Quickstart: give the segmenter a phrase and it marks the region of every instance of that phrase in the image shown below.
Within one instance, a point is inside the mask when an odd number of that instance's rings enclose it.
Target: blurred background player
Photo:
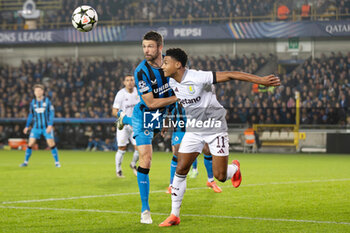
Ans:
[[[25,152],[25,161],[19,166],[24,167],[28,166],[28,161],[32,153],[32,147],[36,142],[36,140],[41,138],[41,136],[44,136],[48,145],[51,149],[51,152],[55,161],[55,167],[61,167],[58,156],[58,151],[55,144],[54,137],[53,127],[54,111],[54,107],[48,97],[44,97],[44,86],[41,84],[37,84],[33,86],[35,98],[31,101],[30,105],[29,114],[27,120],[26,126],[23,131],[26,135],[29,131],[29,127],[34,119],[34,125],[30,132],[28,146]]]
[[[223,106],[219,103],[213,94],[212,84],[236,80],[246,81],[260,84],[268,86],[276,86],[280,85],[280,79],[272,75],[261,77],[246,73],[240,72],[214,72],[191,70],[186,68],[187,58],[187,54],[182,50],[178,48],[167,50],[162,67],[165,75],[172,78],[169,83],[185,109],[187,116],[193,117],[187,121],[194,120],[197,122],[201,121],[201,124],[186,125],[186,131],[179,149],[178,158],[178,163],[172,185],[172,206],[171,215],[164,221],[159,226],[163,227],[167,226],[178,225],[180,222],[179,213],[186,187],[186,177],[193,162],[202,151],[206,142],[213,157],[213,168],[214,176],[221,182],[231,179],[232,185],[236,188],[240,186],[242,179],[240,169],[240,164],[237,160],[233,160],[232,164],[228,164],[229,147],[226,118],[226,111]],[[204,127],[204,122],[211,120],[216,122],[214,127]]]
[[[140,99],[136,91],[134,77],[131,75],[125,75],[123,83],[125,87],[118,92],[115,97],[112,112],[113,116],[118,117],[118,113],[121,114],[131,117],[133,112],[133,109],[136,104],[140,102]],[[124,177],[121,168],[123,157],[126,151],[129,140],[135,148],[132,161],[131,161],[130,165],[136,177],[137,175],[136,164],[139,158],[139,154],[137,149],[135,140],[133,137],[132,125],[124,125],[117,128],[117,136],[116,134],[118,149],[115,156],[116,173],[117,177]]]
[[[153,150],[152,149],[152,141],[154,134],[161,130],[163,116],[167,110],[166,106],[175,103],[177,99],[169,85],[169,78],[164,76],[164,72],[161,68],[162,60],[163,38],[158,32],[150,31],[143,36],[142,46],[145,59],[136,67],[134,74],[138,93],[141,98],[139,103],[135,106],[132,117],[132,125],[138,151],[140,156],[137,177],[141,200],[142,205],[141,210],[141,223],[146,224],[151,224],[152,221],[149,204],[149,174]],[[154,127],[145,127],[145,123],[144,118],[146,115],[151,116]],[[124,123],[128,117],[121,116],[118,121]],[[156,125],[161,127],[154,128]]]
[[[184,108],[177,102],[172,106],[170,117],[172,121],[176,122],[176,124],[172,124],[173,126],[175,125],[178,127],[175,127],[172,136],[172,147],[173,155],[170,167],[170,183],[166,193],[171,194],[171,185],[173,181],[177,165],[178,157],[177,158],[179,148],[183,137],[185,133],[185,127],[180,127],[179,122],[184,122],[184,126],[186,123],[186,117]],[[221,188],[218,186],[214,180],[212,168],[212,158],[207,144],[203,147],[204,162],[207,172],[208,179],[206,184],[209,188],[213,189],[214,192],[218,193],[222,192]],[[197,165],[197,159],[193,162],[192,166],[196,168],[196,171],[192,170],[196,174],[191,178],[195,178],[198,174]]]

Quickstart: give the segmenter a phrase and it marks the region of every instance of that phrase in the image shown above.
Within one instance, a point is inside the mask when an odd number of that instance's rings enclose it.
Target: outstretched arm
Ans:
[[[216,81],[217,83],[226,82],[232,80],[236,80],[249,82],[263,85],[268,86],[279,86],[280,84],[280,79],[274,75],[263,76],[263,77],[258,76],[251,74],[243,72],[235,71],[229,71],[225,72],[216,72]]]
[[[161,108],[174,103],[177,101],[177,97],[175,96],[173,96],[165,98],[154,98],[153,94],[154,93],[150,92],[146,94],[141,95],[144,101],[149,109],[156,109]]]

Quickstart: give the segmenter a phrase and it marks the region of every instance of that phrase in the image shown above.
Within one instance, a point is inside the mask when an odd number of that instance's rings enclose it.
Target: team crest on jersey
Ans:
[[[43,107],[47,107],[45,106],[47,105],[44,101],[43,106]]]
[[[188,88],[188,90],[190,94],[194,94],[195,92],[194,86],[193,85],[189,85]]]

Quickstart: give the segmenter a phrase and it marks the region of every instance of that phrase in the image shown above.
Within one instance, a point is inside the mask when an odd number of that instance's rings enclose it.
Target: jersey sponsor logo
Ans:
[[[189,85],[191,86],[188,86],[188,89],[189,93],[193,95],[195,92],[194,86],[193,85]]]
[[[176,86],[175,91],[175,92],[179,92],[178,88]]]
[[[162,86],[155,89],[153,89],[153,93],[155,93],[155,94],[159,93],[159,95],[160,95],[170,90],[171,89],[169,85],[169,83],[167,83]]]
[[[125,108],[126,109],[130,108],[134,108],[136,104],[132,104],[130,105],[126,105]]]
[[[180,104],[183,106],[190,104],[198,103],[201,99],[201,98],[199,95],[198,97],[190,99],[182,99],[180,100]]]
[[[149,88],[146,83],[145,81],[141,80],[141,82],[140,80],[138,84],[139,88],[140,93],[141,92],[145,92],[149,90]]]
[[[44,113],[45,112],[45,108],[35,108],[35,112],[40,113]]]

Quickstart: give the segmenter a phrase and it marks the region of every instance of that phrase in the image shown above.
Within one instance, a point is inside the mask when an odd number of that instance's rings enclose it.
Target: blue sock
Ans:
[[[206,168],[208,177],[208,179],[213,179],[212,161],[212,156],[210,155],[204,155],[204,164]]]
[[[197,158],[196,158],[192,165],[193,170],[194,169],[197,169]]]
[[[51,148],[51,152],[56,163],[59,163],[58,155],[58,151],[56,146],[55,146]]]
[[[137,178],[140,195],[141,199],[142,207],[141,212],[143,212],[146,210],[150,210],[149,203],[149,180],[149,176],[148,174],[150,169],[146,169],[144,168],[138,167]]]
[[[124,125],[131,125],[132,127],[132,118],[127,116],[124,116],[123,121],[122,121]]]
[[[28,161],[31,156],[32,152],[32,148],[28,146],[25,152],[25,161],[23,162],[28,163]]]
[[[177,156],[173,155],[172,162],[171,160],[170,175],[170,184],[172,184],[176,169],[177,165]]]

